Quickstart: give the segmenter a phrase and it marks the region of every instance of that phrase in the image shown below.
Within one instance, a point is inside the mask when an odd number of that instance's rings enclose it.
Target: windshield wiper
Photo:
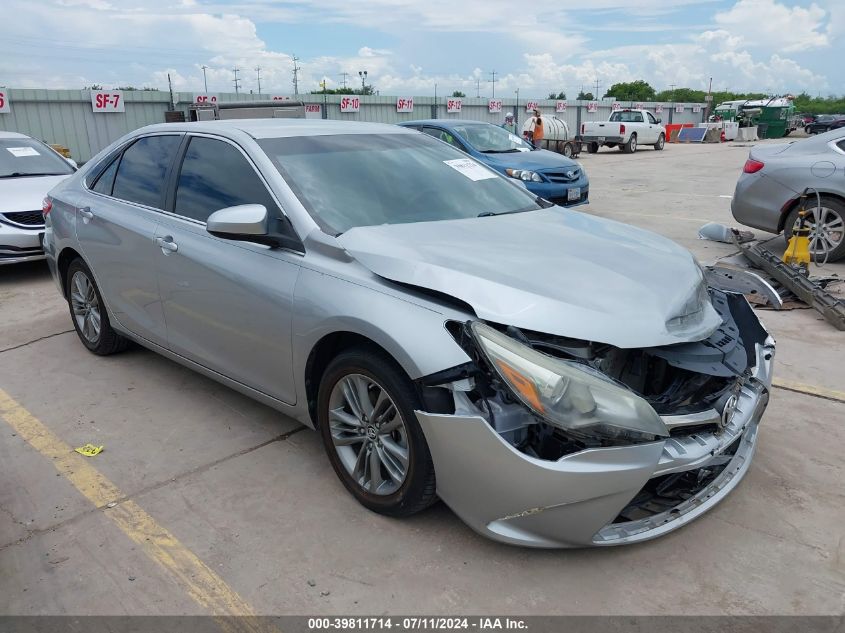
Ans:
[[[1,175],[0,178],[25,177],[37,177],[48,176],[63,175],[63,174],[52,172],[54,173],[33,173],[13,172],[13,173]]]
[[[500,149],[479,150],[483,153],[508,153],[519,152],[520,150],[513,148],[509,149],[498,150]]]

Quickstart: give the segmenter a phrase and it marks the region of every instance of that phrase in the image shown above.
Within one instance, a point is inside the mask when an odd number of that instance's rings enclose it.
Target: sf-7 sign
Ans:
[[[91,100],[93,112],[125,112],[123,96],[121,91],[91,90]]]

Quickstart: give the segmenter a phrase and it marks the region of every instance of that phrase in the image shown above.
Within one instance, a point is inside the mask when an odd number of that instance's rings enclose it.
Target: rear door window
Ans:
[[[263,182],[251,164],[239,150],[227,142],[204,137],[192,137],[182,164],[176,191],[175,204],[175,213],[204,223],[211,213],[223,208],[245,204],[260,204],[265,206],[270,217],[280,217],[280,211]]]
[[[166,175],[181,142],[181,136],[177,135],[144,136],[126,149],[119,163],[114,180],[112,195],[120,199],[156,208],[163,207],[163,196],[166,186]]]
[[[106,195],[111,196],[113,185],[119,162],[119,157],[116,157],[110,164],[100,175],[92,188],[93,191]]]
[[[439,139],[442,141],[446,142],[463,151],[466,151],[462,143],[451,133],[442,129],[427,126],[422,129],[424,133]]]

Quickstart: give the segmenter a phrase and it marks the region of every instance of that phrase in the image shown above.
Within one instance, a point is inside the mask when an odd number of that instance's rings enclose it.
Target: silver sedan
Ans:
[[[774,344],[743,297],[708,286],[694,257],[674,243],[639,229],[554,206],[449,145],[424,134],[394,126],[345,122],[293,120],[232,121],[148,126],[121,139],[52,191],[44,241],[49,264],[82,344],[94,354],[115,354],[133,341],[236,389],[318,430],[334,471],[351,494],[370,510],[398,517],[421,511],[440,498],[477,532],[503,542],[539,547],[569,547],[631,543],[660,536],[705,513],[728,494],[748,471],[771,382]]]
[[[760,145],[753,148],[738,180],[732,202],[732,212],[735,219],[746,225],[776,234],[783,232],[788,240],[797,224],[801,193],[808,187],[812,188],[805,207],[812,213],[809,217],[811,253],[817,261],[834,261],[845,257],[845,128],[786,144]]]

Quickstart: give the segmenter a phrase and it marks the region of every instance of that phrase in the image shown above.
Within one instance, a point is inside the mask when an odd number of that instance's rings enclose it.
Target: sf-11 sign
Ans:
[[[501,113],[503,104],[502,100],[498,99],[490,99],[488,102],[488,113]]]
[[[447,101],[447,113],[460,113],[462,109],[462,99],[458,98],[448,98]]]
[[[122,91],[91,90],[91,100],[93,112],[125,112],[123,96]]]
[[[341,98],[340,105],[340,109],[341,113],[358,113],[360,108],[360,101],[359,97],[345,96]]]
[[[0,90],[0,113],[8,113],[11,111],[10,104],[7,92]]]
[[[396,109],[398,113],[409,113],[413,112],[413,97],[401,97],[397,98],[396,105]]]

